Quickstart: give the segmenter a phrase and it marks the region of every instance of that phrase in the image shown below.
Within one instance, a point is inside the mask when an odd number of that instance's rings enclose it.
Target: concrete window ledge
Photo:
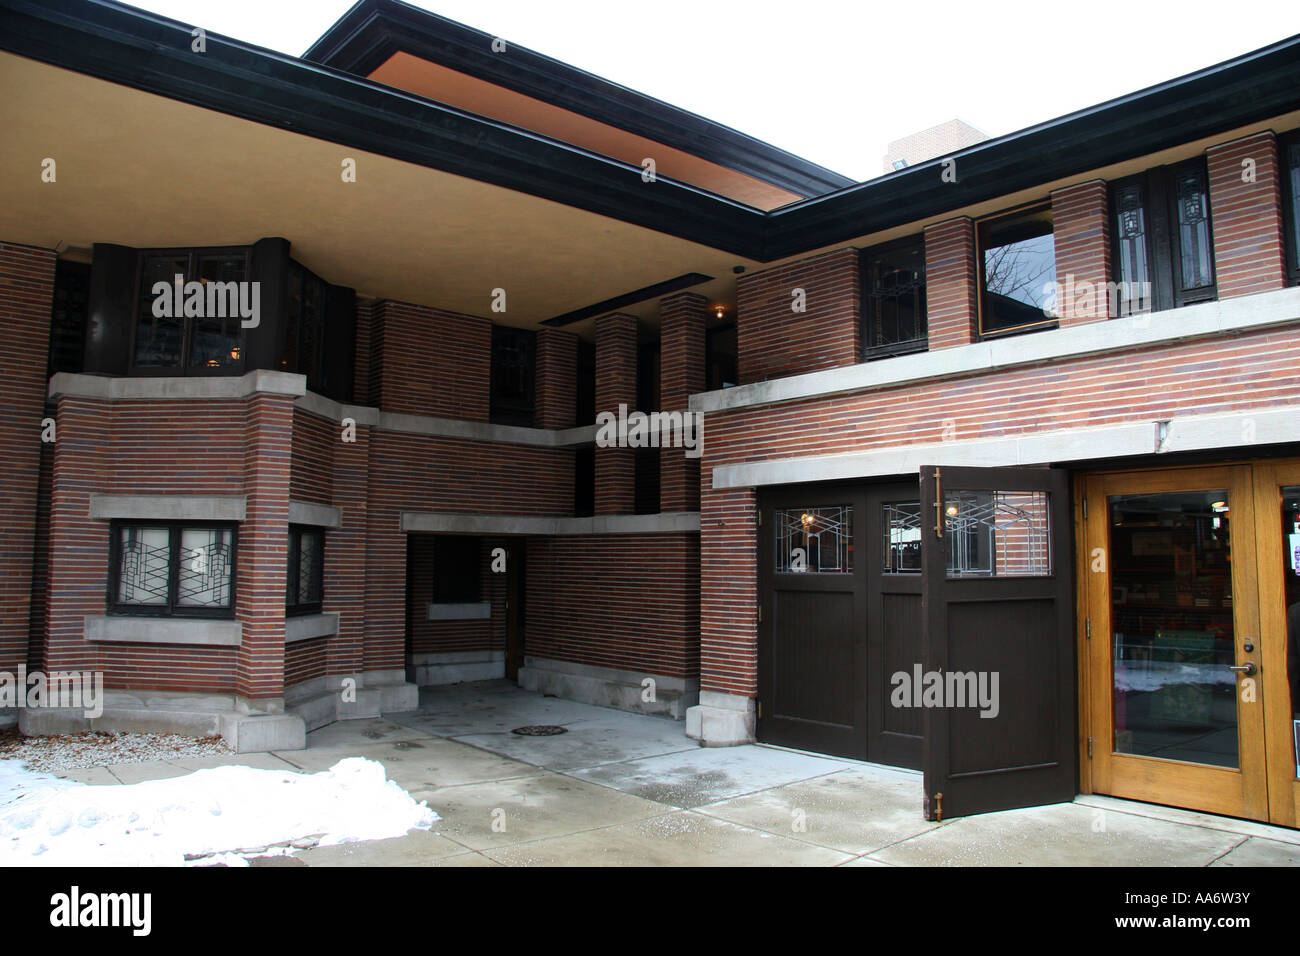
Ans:
[[[246,517],[246,496],[192,496],[91,494],[90,499],[90,517],[94,519],[190,520],[243,521]]]
[[[285,642],[290,643],[322,637],[336,635],[339,629],[339,614],[335,612],[287,617],[285,623]]]
[[[427,606],[427,621],[471,620],[490,619],[491,615],[491,602],[473,602],[471,603],[432,603]]]
[[[192,619],[119,616],[86,616],[84,634],[86,641],[215,646],[239,646],[242,641],[242,623],[233,620]]]

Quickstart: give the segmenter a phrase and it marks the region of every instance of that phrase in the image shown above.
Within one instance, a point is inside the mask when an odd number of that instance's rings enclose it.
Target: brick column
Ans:
[[[371,424],[356,421],[355,441],[343,442],[342,423],[333,423],[335,444],[333,458],[332,504],[340,510],[341,526],[325,533],[325,611],[339,611],[339,632],[329,641],[326,673],[332,675],[349,675],[362,671],[365,634],[369,468]]]
[[[50,250],[0,242],[0,353],[3,357],[3,400],[0,404],[0,447],[4,447],[4,467],[0,472],[0,669],[12,672],[27,661],[28,640],[35,534],[48,349],[56,254]]]
[[[1099,179],[1053,191],[1051,196],[1055,253],[1056,280],[1058,284],[1057,309],[1060,326],[1103,320],[1118,312],[1118,302],[1112,308],[1107,291],[1111,276],[1109,196],[1106,183]]]
[[[572,427],[575,423],[578,337],[572,333],[548,327],[538,330],[536,365],[537,377],[535,422],[537,427],[554,429]]]
[[[292,444],[293,396],[256,394],[249,398],[245,407],[244,489],[246,498],[246,519],[240,524],[236,565],[236,613],[243,630],[237,665],[237,693],[252,700],[283,697],[288,510]]]
[[[929,349],[933,350],[968,344],[975,340],[977,327],[977,300],[979,275],[975,259],[974,224],[970,218],[962,217],[928,227],[925,231],[927,320]]]
[[[661,334],[660,409],[665,412],[686,411],[690,395],[705,390],[705,325],[708,302],[704,297],[695,293],[683,292],[664,298],[660,303]],[[697,510],[699,506],[699,457],[687,457],[683,448],[660,448],[660,510],[664,512]]]
[[[1285,260],[1277,141],[1271,130],[1215,146],[1206,150],[1218,296],[1224,298],[1282,288],[1285,284]]]
[[[636,408],[636,320],[634,316],[616,313],[596,319],[596,363],[595,402],[597,415],[603,412],[618,414],[620,404],[625,404],[629,413]],[[594,510],[596,514],[633,514],[635,504],[634,485],[635,461],[634,452],[631,448],[597,447],[595,453],[595,497]]]

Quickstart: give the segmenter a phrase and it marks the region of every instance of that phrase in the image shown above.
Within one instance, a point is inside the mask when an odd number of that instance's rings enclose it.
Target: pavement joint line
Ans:
[[[1136,801],[1100,794],[1079,794],[1071,803],[1077,806],[1103,810],[1166,823],[1176,826],[1192,827],[1275,841],[1300,846],[1300,832],[1258,821],[1244,820]],[[1209,820],[1183,820],[1174,818],[1182,813],[1189,813],[1209,817]],[[1254,828],[1268,832],[1251,832]]]
[[[1252,837],[1244,836],[1241,840],[1226,850],[1203,865],[1203,868],[1207,868],[1216,862],[1224,858],[1249,841]]]
[[[512,849],[533,844],[601,831],[633,823],[639,823],[689,812],[680,808],[669,808],[667,812],[653,813],[643,817],[563,832],[546,836],[536,837],[506,844],[500,847],[492,847],[476,850],[491,859],[488,851]],[[493,862],[501,863],[494,858]]]

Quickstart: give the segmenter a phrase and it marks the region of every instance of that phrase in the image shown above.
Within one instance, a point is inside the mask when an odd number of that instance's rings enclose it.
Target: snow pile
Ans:
[[[397,783],[387,780],[382,764],[362,758],[345,758],[326,771],[310,775],[233,766],[201,770],[181,777],[117,786],[87,786],[28,771],[13,761],[0,761],[0,865],[59,866],[181,865],[190,860],[232,862],[231,853],[264,853],[269,846],[324,845],[398,837],[413,829],[428,829],[439,817],[422,802],[416,803]]]

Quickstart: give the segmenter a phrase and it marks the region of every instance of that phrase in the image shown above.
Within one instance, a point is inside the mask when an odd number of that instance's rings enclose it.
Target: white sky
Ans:
[[[1300,5],[1293,0],[1178,0],[1098,0],[1059,6],[1054,0],[961,2],[954,0],[654,0],[415,0],[415,4],[727,125],[856,179],[875,177],[890,141],[957,117],[996,137],[1228,59],[1300,32]],[[135,5],[238,39],[298,56],[352,5],[350,0],[136,0]]]

